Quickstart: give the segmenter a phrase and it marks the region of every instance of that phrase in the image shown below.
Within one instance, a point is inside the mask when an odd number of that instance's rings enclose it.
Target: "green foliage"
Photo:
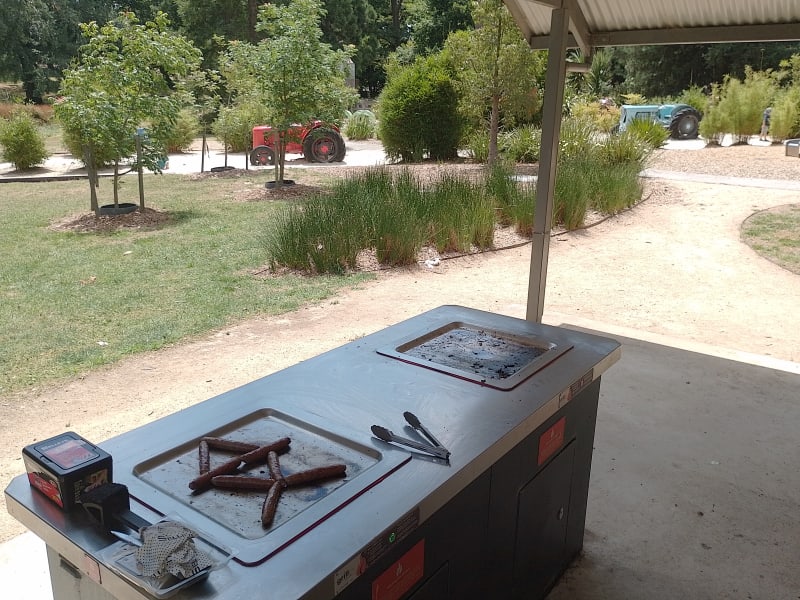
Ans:
[[[463,136],[460,145],[467,152],[469,156],[477,162],[484,163],[488,161],[489,145],[489,137],[488,132],[482,129],[472,128]]]
[[[591,199],[591,192],[590,187],[591,175],[584,160],[579,160],[574,155],[559,160],[554,191],[553,218],[554,223],[562,224],[566,229],[571,230],[583,226]]]
[[[459,98],[452,79],[442,63],[437,57],[419,58],[411,66],[394,68],[390,73],[390,77],[378,100],[378,113],[379,117],[378,134],[389,159],[418,162],[427,157],[436,160],[450,159],[456,156],[462,125],[457,108]]]
[[[412,0],[408,3],[408,21],[411,31],[411,41],[424,55],[440,50],[448,36],[451,32],[474,28],[470,0]]]
[[[676,100],[676,103],[686,104],[695,108],[703,115],[706,111],[709,104],[710,98],[699,86],[693,85],[683,91]]]
[[[647,104],[648,100],[646,96],[638,93],[626,93],[622,95],[624,105],[625,104],[636,105]]]
[[[638,175],[653,149],[652,143],[642,139],[638,132],[627,131],[615,136],[599,136],[590,120],[571,118],[562,122],[560,152],[554,194],[554,221],[569,229],[582,226],[589,208],[605,214],[614,214],[638,202],[641,197],[641,187]]]
[[[724,135],[726,125],[723,113],[714,108],[721,94],[721,86],[718,84],[713,84],[711,88],[711,93],[703,119],[699,122],[698,131],[700,136],[705,139],[708,145],[720,145]]]
[[[536,194],[536,187],[534,183],[520,184],[514,177],[512,165],[504,161],[498,161],[491,167],[486,184],[487,193],[498,210],[498,220],[502,226],[514,225],[518,233],[528,236],[532,235]]]
[[[170,132],[166,135],[165,140],[166,148],[169,153],[183,152],[189,149],[193,141],[199,134],[201,130],[200,122],[195,111],[191,109],[185,108],[179,111],[178,116]]]
[[[764,109],[771,104],[778,90],[776,79],[771,73],[754,71],[748,67],[744,81],[727,75],[721,86],[714,88],[713,98],[718,99],[715,104],[710,105],[703,120],[700,124],[700,132],[704,137],[717,140],[727,133],[734,135],[738,143],[746,143],[750,136],[759,133]]]
[[[132,13],[121,13],[117,19],[101,27],[94,21],[81,27],[87,42],[81,49],[79,58],[65,73],[60,92],[62,99],[56,106],[56,114],[71,142],[89,149],[89,173],[96,173],[97,161],[110,157],[115,165],[113,192],[117,204],[119,187],[118,166],[122,160],[134,154],[136,128],[147,126],[151,143],[147,144],[142,155],[142,165],[159,172],[165,151],[165,141],[177,118],[182,98],[177,92],[181,79],[199,66],[200,54],[188,41],[169,30],[167,16],[160,12],[154,20],[142,25]],[[92,210],[98,211],[97,200],[90,182]],[[76,155],[83,158],[85,153],[81,152]]]
[[[774,101],[770,121],[769,135],[775,140],[783,140],[796,137],[800,134],[800,83],[791,87],[785,88],[779,91]]]
[[[618,145],[624,146],[628,144],[635,145],[636,142],[641,142],[651,149],[661,148],[670,136],[669,131],[657,122],[643,119],[635,119],[629,123],[625,131],[616,138]],[[631,156],[635,155],[635,151],[631,148]]]
[[[591,119],[584,118],[570,117],[562,121],[559,144],[559,158],[567,160],[572,159],[579,159],[588,153],[595,145],[598,133]]]
[[[61,73],[76,53],[80,40],[79,23],[95,20],[104,24],[112,15],[111,3],[103,0],[4,0],[0,4],[0,39],[3,43],[0,49],[0,77],[21,81],[25,96],[25,101],[32,104],[42,104],[49,93],[56,91]]]
[[[506,160],[518,163],[533,163],[539,161],[541,146],[541,129],[530,125],[526,125],[501,134],[498,143],[500,152]]]
[[[596,99],[588,102],[574,102],[570,108],[570,116],[581,119],[586,119],[590,120],[598,131],[608,133],[612,132],[619,122],[620,113],[620,109],[615,106],[603,107]]]
[[[540,111],[545,67],[544,53],[532,51],[523,38],[514,20],[503,3],[497,0],[479,0],[473,7],[474,30],[455,32],[448,37],[444,53],[450,61],[455,72],[461,96],[460,109],[472,127],[481,127],[489,131],[489,165],[497,159],[499,131],[503,128],[510,128],[521,122],[531,122]]]
[[[0,118],[0,143],[4,159],[14,164],[17,169],[24,170],[40,164],[46,160],[48,156],[43,138],[38,130],[35,122],[29,114],[23,111],[16,111],[8,120]]]
[[[349,180],[337,182],[331,193],[285,209],[268,232],[266,244],[273,266],[284,266],[314,273],[327,272],[340,273],[354,267],[358,251],[374,248],[379,262],[385,265],[414,264],[423,245],[430,244],[442,251],[468,252],[473,246],[483,248],[492,246],[494,229],[494,207],[491,196],[484,186],[456,176],[448,175],[424,185],[406,170],[394,174],[381,167],[365,171]]]
[[[293,0],[287,5],[265,4],[259,14],[258,30],[266,37],[256,44],[244,42],[232,42],[222,59],[221,70],[226,79],[229,89],[236,93],[236,104],[260,105],[264,108],[265,123],[270,125],[280,134],[287,132],[296,123],[307,123],[314,119],[334,123],[341,122],[347,108],[355,103],[356,94],[345,85],[345,67],[354,49],[333,50],[329,44],[322,42],[321,20],[322,6],[320,0]],[[280,135],[281,143],[276,153],[275,180],[282,183],[285,164],[285,137]]]
[[[611,91],[612,67],[612,54],[610,50],[606,48],[600,48],[593,53],[589,72],[585,76],[588,94],[593,98],[598,99],[607,96]]]
[[[252,130],[254,126],[267,123],[267,116],[263,106],[255,103],[242,101],[236,105],[220,108],[217,120],[213,123],[211,129],[214,136],[225,144],[228,149],[233,152],[245,152],[249,150],[252,144]]]
[[[376,133],[377,123],[374,113],[368,110],[358,110],[347,118],[344,128],[344,133],[350,140],[365,140],[374,138]]]

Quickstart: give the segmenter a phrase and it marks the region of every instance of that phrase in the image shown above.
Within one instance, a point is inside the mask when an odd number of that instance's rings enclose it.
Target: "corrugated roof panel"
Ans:
[[[671,0],[667,3],[663,0],[576,0],[583,13],[591,33],[624,31],[678,29],[746,25],[785,24],[798,23],[797,39],[800,39],[800,0]],[[547,5],[550,0],[543,0],[544,4],[531,0],[505,0],[526,37],[548,35],[550,28],[551,7]]]

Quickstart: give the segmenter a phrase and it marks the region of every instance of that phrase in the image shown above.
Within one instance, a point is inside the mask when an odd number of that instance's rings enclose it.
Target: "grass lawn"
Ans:
[[[146,206],[169,212],[173,222],[157,230],[102,233],[55,232],[49,226],[69,216],[89,212],[88,182],[1,183],[0,208],[0,395],[77,374],[96,366],[111,363],[133,353],[156,349],[249,317],[282,313],[330,296],[343,286],[353,286],[367,279],[368,275],[304,277],[299,276],[255,277],[249,273],[267,262],[262,238],[278,205],[274,202],[245,202],[236,200],[237,192],[263,186],[264,174],[243,177],[195,179],[181,175],[145,176]],[[135,177],[125,177],[121,201],[139,202]],[[100,180],[100,204],[110,201],[110,180]]]
[[[800,276],[800,205],[786,205],[763,211],[758,212],[747,219],[742,226],[742,239],[761,255],[784,268]]]

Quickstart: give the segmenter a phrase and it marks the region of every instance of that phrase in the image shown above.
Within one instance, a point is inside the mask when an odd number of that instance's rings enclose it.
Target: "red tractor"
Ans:
[[[286,153],[301,154],[310,162],[320,162],[325,163],[342,161],[345,155],[346,147],[338,127],[318,121],[313,121],[306,125],[295,125],[286,133]],[[254,165],[273,165],[275,161],[276,136],[271,126],[255,126],[252,131],[253,148],[250,154],[250,162]]]

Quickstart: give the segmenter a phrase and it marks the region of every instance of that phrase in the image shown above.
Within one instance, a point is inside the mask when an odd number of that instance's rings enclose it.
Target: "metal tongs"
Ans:
[[[377,425],[371,425],[371,431],[376,437],[384,441],[409,447],[431,455],[444,460],[448,460],[451,453],[446,449],[420,421],[413,413],[407,411],[402,414],[409,425],[430,441],[430,444],[409,439],[395,434],[388,429]]]

